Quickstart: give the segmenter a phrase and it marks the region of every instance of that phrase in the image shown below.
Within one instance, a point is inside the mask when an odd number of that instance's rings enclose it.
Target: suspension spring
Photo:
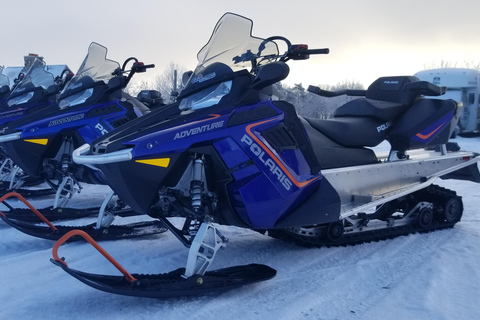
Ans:
[[[202,207],[202,194],[204,190],[203,174],[204,170],[204,164],[203,159],[196,159],[193,166],[192,173],[192,179],[190,183],[190,187],[191,205],[194,211],[197,212],[201,211]]]

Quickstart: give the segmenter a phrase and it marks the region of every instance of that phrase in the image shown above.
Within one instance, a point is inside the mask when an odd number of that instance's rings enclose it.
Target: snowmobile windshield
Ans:
[[[9,86],[10,84],[10,82],[8,76],[4,75],[3,72],[4,67],[1,67],[0,65],[0,88],[6,85]]]
[[[85,102],[93,93],[93,87],[96,83],[101,81],[107,84],[112,77],[115,70],[120,68],[119,62],[107,59],[107,48],[97,43],[91,43],[89,47],[87,55],[84,60],[75,76],[70,81],[62,92],[59,104],[60,108],[64,108],[77,105]]]
[[[25,103],[29,101],[34,95],[33,89],[37,88],[42,87],[45,91],[49,86],[54,85],[54,78],[53,74],[45,70],[45,62],[37,58],[36,58],[24,77],[21,81],[15,88],[10,95],[12,98],[8,100],[8,106],[11,106]]]
[[[219,84],[221,78],[242,70],[248,70],[251,74],[255,74],[260,66],[276,61],[279,56],[278,48],[275,42],[252,36],[253,21],[245,17],[230,13],[227,13],[220,19],[215,27],[211,37],[207,44],[197,53],[198,64],[188,81],[185,88],[188,90],[189,86],[197,86],[205,82],[205,86],[212,85],[199,91],[197,89],[192,95],[184,97],[180,104],[180,110],[190,110],[208,107],[217,104],[224,95],[228,94],[232,84],[230,80]],[[219,82],[214,80],[219,78]]]

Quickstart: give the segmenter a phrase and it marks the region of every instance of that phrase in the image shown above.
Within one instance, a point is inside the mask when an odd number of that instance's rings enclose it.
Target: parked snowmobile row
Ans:
[[[77,279],[94,288],[116,294],[157,298],[202,294],[230,289],[273,278],[277,271],[265,265],[253,264],[209,271],[218,249],[226,247],[227,240],[220,230],[222,225],[252,229],[273,237],[311,246],[352,244],[406,234],[452,227],[461,219],[463,208],[461,195],[433,184],[437,178],[480,181],[477,163],[480,159],[477,153],[461,150],[447,141],[457,124],[461,106],[454,101],[437,99],[446,89],[411,76],[380,77],[365,90],[330,92],[311,86],[308,92],[325,96],[345,94],[362,96],[339,107],[331,120],[300,117],[292,104],[276,99],[272,92],[272,85],[287,78],[289,71],[288,61],[309,59],[310,55],[330,53],[328,49],[309,49],[307,45],[295,45],[283,36],[252,37],[253,21],[228,12],[218,22],[209,41],[197,54],[198,64],[175,102],[131,118],[119,99],[105,98],[124,87],[125,78],[115,76],[98,92],[93,81],[81,81],[81,69],[62,93],[57,110],[9,124],[0,139],[8,154],[29,174],[51,179],[54,173],[72,181],[69,191],[75,188],[75,182],[106,183],[134,213],[149,215],[174,234],[189,250],[186,266],[165,274],[130,274],[92,239],[103,226],[100,218],[96,227],[85,230],[43,230],[32,224],[13,220],[13,215],[0,217],[24,232],[53,239],[62,235],[54,246],[52,262]],[[82,237],[92,244],[121,272],[122,276],[98,275],[72,269],[58,254],[59,246],[74,238]],[[390,153],[383,155],[375,153],[372,148],[385,141],[391,145]],[[110,113],[110,106],[121,114]],[[105,100],[97,100],[100,91]],[[279,46],[287,48],[280,54]],[[69,129],[60,130],[66,123]],[[88,131],[82,124],[89,123]]]
[[[44,110],[8,123],[1,128],[0,144],[9,158],[29,176],[39,178],[51,187],[44,190],[35,190],[30,193],[43,195],[47,192],[54,192],[55,198],[51,207],[40,209],[34,214],[28,209],[14,208],[5,201],[10,210],[4,213],[4,220],[12,226],[26,233],[40,237],[57,240],[72,227],[51,224],[50,221],[72,219],[98,214],[98,222],[82,228],[98,238],[109,239],[117,237],[129,237],[166,231],[159,221],[153,221],[131,225],[111,226],[115,214],[126,216],[139,214],[125,207],[121,201],[109,206],[113,193],[106,199],[103,205],[90,208],[75,209],[66,207],[68,200],[81,191],[80,183],[105,184],[101,172],[82,165],[75,164],[72,160],[72,153],[74,149],[97,138],[109,131],[149,112],[147,105],[132,97],[122,91],[136,72],[144,72],[154,65],[145,65],[134,58],[127,59],[121,68],[117,62],[106,59],[107,49],[96,43],[91,43],[88,53],[77,73],[68,83],[54,104]],[[47,226],[34,224],[40,220],[47,221]],[[132,62],[131,70],[125,69]]]

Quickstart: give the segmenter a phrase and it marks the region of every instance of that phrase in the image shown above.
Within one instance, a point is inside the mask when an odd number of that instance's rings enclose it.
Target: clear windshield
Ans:
[[[220,19],[215,27],[211,37],[207,44],[200,50],[197,56],[198,64],[195,70],[186,85],[186,87],[204,82],[206,86],[208,81],[229,73],[239,71],[246,69],[254,75],[260,66],[276,61],[279,56],[278,48],[275,42],[265,40],[261,38],[253,37],[251,33],[253,26],[252,20],[246,18],[232,13],[227,13]],[[185,111],[205,108],[213,106],[219,103],[223,97],[229,94],[233,82],[230,80],[219,83],[214,83],[190,95],[184,97],[181,101],[179,106],[180,110]]]
[[[92,43],[90,44],[87,55],[76,74],[62,92],[61,100],[59,104],[62,109],[69,106],[77,105],[84,102],[93,94],[93,89],[89,87],[79,93],[77,89],[87,84],[102,81],[106,84],[113,76],[113,72],[120,67],[119,63],[115,61],[107,59],[107,48],[97,43]],[[68,94],[70,90],[73,94]]]
[[[8,87],[10,84],[10,82],[8,76],[4,75],[3,72],[4,67],[2,66],[0,66],[0,87],[7,85]]]
[[[253,21],[247,18],[231,13],[227,13],[220,19],[215,28],[209,41],[199,52],[197,56],[198,64],[189,82],[191,82],[209,66],[215,63],[222,63],[229,67],[234,71],[246,69],[252,72],[256,72],[252,68],[267,64],[276,60],[278,56],[278,48],[275,42],[252,36]]]
[[[8,104],[10,106],[19,104],[27,102],[33,97],[32,89],[39,87],[41,87],[46,90],[50,86],[54,84],[54,77],[52,73],[45,71],[45,62],[37,58],[36,58],[22,80],[15,88],[12,92],[10,96],[15,96],[11,99],[9,99]]]

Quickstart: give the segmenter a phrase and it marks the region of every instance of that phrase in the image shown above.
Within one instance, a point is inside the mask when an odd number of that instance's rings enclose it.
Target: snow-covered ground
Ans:
[[[439,181],[440,185],[457,191],[463,198],[465,210],[462,220],[452,229],[425,234],[414,234],[390,240],[337,248],[303,248],[250,231],[232,227],[221,227],[221,231],[230,239],[226,249],[218,253],[212,269],[234,265],[263,262],[279,271],[274,279],[217,295],[164,300],[129,297],[109,294],[91,288],[71,277],[50,262],[53,242],[24,235],[0,221],[0,319],[262,319],[480,319],[480,190],[480,185],[459,181]],[[188,252],[172,234],[165,233],[147,238],[104,242],[100,244],[131,273],[163,273],[185,265]],[[58,252],[72,268],[95,273],[118,274],[116,270],[88,244],[80,242],[63,245]],[[92,203],[100,200],[107,190],[88,185],[85,191],[72,204]],[[462,149],[480,151],[480,137],[456,138]],[[47,205],[45,199],[32,202],[40,207]]]

